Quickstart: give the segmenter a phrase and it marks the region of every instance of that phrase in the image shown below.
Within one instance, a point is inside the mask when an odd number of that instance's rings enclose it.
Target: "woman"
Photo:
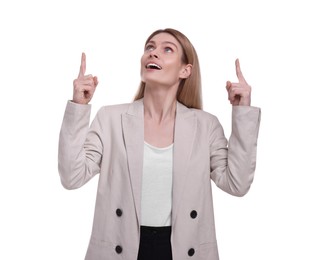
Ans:
[[[97,76],[85,75],[86,65],[86,56],[82,54],[80,73],[74,84],[73,100],[68,102],[60,134],[59,153],[59,170],[62,183],[65,188],[72,189],[81,187],[95,175],[99,173],[99,179],[92,233],[86,256],[87,260],[108,259],[140,260],[145,259],[177,260],[194,259],[214,260],[219,259],[216,240],[212,200],[211,179],[221,189],[235,196],[242,196],[247,193],[252,182],[256,163],[256,147],[260,116],[260,108],[250,107],[250,87],[244,79],[238,60],[236,60],[236,71],[239,83],[226,82],[226,87],[230,102],[233,106],[232,121],[232,133],[228,143],[218,119],[214,116],[202,110],[200,73],[198,60],[196,52],[189,40],[181,33],[173,29],[157,30],[148,37],[141,60],[141,84],[134,103],[101,107],[89,128],[90,107],[89,103],[98,83]]]

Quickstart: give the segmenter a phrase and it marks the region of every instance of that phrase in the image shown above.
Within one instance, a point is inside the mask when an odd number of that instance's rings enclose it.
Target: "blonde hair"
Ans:
[[[157,30],[150,35],[147,39],[145,45],[156,35],[160,33],[168,33],[172,35],[181,45],[183,50],[182,61],[185,64],[192,64],[192,71],[191,75],[187,78],[181,80],[178,89],[176,98],[179,102],[183,104],[189,108],[203,109],[202,101],[201,80],[199,62],[197,54],[194,47],[186,36],[180,32],[174,29],[168,28],[164,29]],[[145,83],[141,82],[138,90],[134,100],[140,99],[144,97]]]

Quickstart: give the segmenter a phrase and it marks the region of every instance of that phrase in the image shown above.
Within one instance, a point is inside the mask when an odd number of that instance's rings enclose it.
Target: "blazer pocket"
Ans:
[[[204,243],[199,245],[199,251],[200,259],[205,260],[210,259],[214,260],[218,260],[219,258],[218,250],[217,246],[217,242],[216,241],[214,242],[210,242]]]
[[[100,260],[105,259],[105,256],[112,255],[115,247],[114,247],[112,243],[105,241],[93,238],[91,238],[87,251],[86,255],[85,260]]]
[[[113,244],[112,243],[107,241],[94,238],[91,238],[90,241],[90,245],[98,246],[103,247],[112,247]]]

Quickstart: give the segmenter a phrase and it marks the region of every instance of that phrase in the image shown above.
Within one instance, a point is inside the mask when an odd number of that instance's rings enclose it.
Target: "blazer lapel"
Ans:
[[[135,204],[135,208],[139,226],[141,222],[141,199],[143,167],[144,141],[144,118],[143,99],[135,101],[131,104],[126,114],[122,114],[122,124],[124,139],[127,155],[131,186],[134,200]]]
[[[194,142],[196,133],[197,123],[195,115],[192,111],[180,103],[178,101],[177,105],[177,109],[175,125],[174,138],[173,166],[173,190],[172,213],[172,225],[174,224],[178,210],[178,208],[181,203],[182,196],[184,191],[184,187],[187,176],[189,174],[187,170],[190,156],[192,152]]]

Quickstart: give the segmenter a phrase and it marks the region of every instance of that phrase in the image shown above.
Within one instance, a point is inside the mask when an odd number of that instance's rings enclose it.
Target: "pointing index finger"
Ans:
[[[240,83],[241,82],[247,83],[242,73],[240,66],[239,59],[236,59],[235,63],[236,69],[236,74]]]
[[[79,74],[79,77],[84,76],[86,71],[86,56],[84,52],[82,53],[81,62]]]

